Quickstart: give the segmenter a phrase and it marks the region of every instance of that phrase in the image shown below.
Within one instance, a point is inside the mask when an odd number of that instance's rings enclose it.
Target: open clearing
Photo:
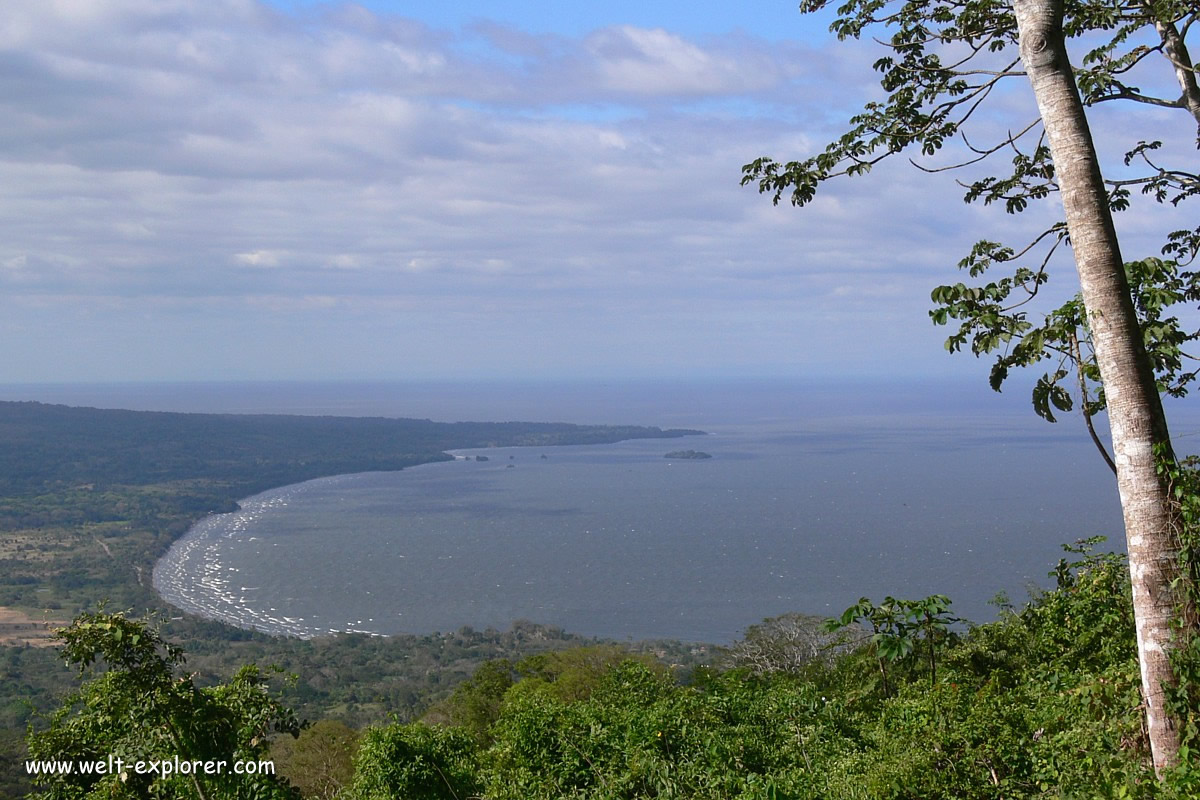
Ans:
[[[38,647],[52,646],[57,642],[51,638],[54,630],[67,624],[64,620],[36,618],[22,611],[6,607],[0,607],[0,645],[9,646],[28,645]]]

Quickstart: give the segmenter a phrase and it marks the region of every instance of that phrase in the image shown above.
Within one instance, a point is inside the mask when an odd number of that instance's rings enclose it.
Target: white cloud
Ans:
[[[256,251],[235,254],[234,259],[237,263],[254,267],[266,267],[271,268],[280,266],[282,254],[276,251],[262,250],[254,250]]]
[[[705,49],[663,29],[647,30],[626,25],[595,32],[583,44],[594,59],[604,87],[619,92],[652,95],[661,94],[716,95],[764,88],[777,82],[777,70],[770,68],[763,72],[760,60],[752,57],[741,61],[729,55]]]

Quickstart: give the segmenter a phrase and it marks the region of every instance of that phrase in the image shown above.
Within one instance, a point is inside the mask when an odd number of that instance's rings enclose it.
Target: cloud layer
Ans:
[[[932,181],[899,163],[832,191],[800,213],[738,187],[740,165],[761,154],[796,155],[820,145],[872,90],[869,54],[824,42],[777,43],[737,33],[700,39],[617,23],[578,37],[531,34],[486,21],[455,32],[345,4],[295,16],[251,0],[110,0],[93,3],[45,0],[8,9],[0,26],[0,278],[0,333],[10,342],[0,360],[9,380],[340,377],[851,372],[943,369],[923,308],[931,284],[951,279],[949,268],[980,231],[950,182]]]

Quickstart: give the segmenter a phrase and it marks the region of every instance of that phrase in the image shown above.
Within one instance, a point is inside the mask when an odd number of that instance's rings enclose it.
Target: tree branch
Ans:
[[[1185,108],[1185,101],[1183,96],[1174,100],[1169,100],[1143,95],[1122,86],[1118,92],[1094,98],[1091,102],[1093,105],[1102,102],[1114,100],[1127,100],[1152,105],[1174,108]]]
[[[987,149],[979,149],[973,146],[961,131],[960,135],[967,147],[973,152],[977,153],[978,157],[952,165],[940,167],[926,167],[909,157],[909,162],[915,167],[926,173],[936,173],[954,170],[981,162],[991,155],[1008,146],[1012,145],[1040,123],[1040,116],[1015,135],[1010,132],[1006,139]]]
[[[1081,409],[1087,429],[1092,440],[1106,463],[1115,476],[1117,472],[1115,464],[1103,443],[1096,433],[1088,406],[1088,397],[1086,385],[1086,381],[1078,338],[1073,328],[1070,333],[1073,358],[1075,362],[1079,388],[1081,395]]]

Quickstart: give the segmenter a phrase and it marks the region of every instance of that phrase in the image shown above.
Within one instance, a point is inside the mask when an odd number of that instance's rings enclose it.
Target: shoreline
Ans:
[[[389,636],[376,631],[320,629],[299,625],[305,618],[275,617],[246,606],[239,606],[243,615],[223,613],[190,596],[191,592],[182,590],[179,584],[166,585],[168,571],[173,567],[177,576],[185,574],[183,563],[194,550],[216,541],[205,534],[223,529],[228,518],[240,515],[250,517],[242,524],[247,524],[259,515],[281,505],[308,487],[340,482],[358,476],[376,474],[396,474],[426,466],[455,463],[457,459],[437,459],[396,470],[372,470],[318,477],[297,483],[274,487],[236,501],[239,509],[228,512],[211,512],[192,523],[154,562],[151,572],[151,588],[159,599],[170,608],[205,619],[279,638],[311,639],[342,634],[358,634],[380,637]],[[192,582],[219,594],[219,600],[230,601],[236,591],[240,601],[245,599],[244,592],[258,587],[240,587],[233,591],[231,581],[222,577],[220,563],[202,564],[202,577],[190,576]],[[239,532],[236,528],[222,537],[227,539]]]
[[[640,437],[609,442],[541,445],[506,445],[498,447],[468,447],[448,449],[441,452],[442,457],[394,470],[370,470],[322,476],[295,483],[272,487],[235,501],[238,508],[227,512],[210,512],[192,522],[151,564],[150,588],[158,600],[174,611],[278,638],[297,638],[306,640],[348,634],[387,638],[393,635],[367,629],[339,629],[303,624],[308,621],[304,617],[272,616],[264,611],[244,605],[237,606],[241,613],[222,612],[182,588],[183,564],[195,550],[218,542],[211,536],[226,530],[229,516],[246,515],[243,526],[273,507],[283,505],[306,487],[322,486],[359,476],[377,474],[397,474],[417,468],[470,460],[466,453],[482,453],[492,449],[515,449],[535,451],[561,447],[586,447],[610,445],[642,440],[667,441],[694,435],[709,435],[707,431],[689,430],[681,435],[674,429],[663,429],[664,437]],[[199,585],[216,595],[216,601],[232,602],[235,593],[239,604],[246,600],[244,592],[257,587],[233,587],[231,580],[223,575],[220,563],[210,562],[202,566],[202,576],[188,575],[191,586]],[[231,538],[238,532],[236,528],[220,537]]]

